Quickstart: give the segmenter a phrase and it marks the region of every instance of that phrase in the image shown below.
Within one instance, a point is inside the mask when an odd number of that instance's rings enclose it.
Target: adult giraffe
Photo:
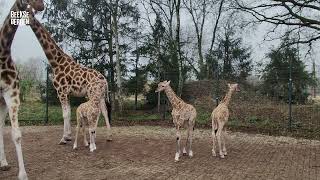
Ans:
[[[25,169],[23,160],[23,156],[21,146],[21,132],[19,128],[18,119],[18,113],[20,105],[20,94],[18,73],[12,58],[11,53],[11,47],[13,39],[18,27],[17,25],[11,25],[11,12],[25,11],[28,5],[32,8],[37,11],[42,11],[44,8],[43,0],[16,0],[12,7],[1,28],[0,33],[0,170],[8,170],[9,168],[6,158],[4,150],[3,133],[3,127],[5,123],[5,118],[8,112],[11,123],[12,131],[12,139],[15,145],[17,155],[18,159],[18,164],[19,168],[18,179],[23,180],[28,179]]]
[[[53,84],[57,92],[60,101],[62,106],[64,122],[64,131],[63,136],[59,143],[60,144],[66,144],[66,141],[71,141],[71,126],[70,124],[71,112],[69,100],[69,96],[71,95],[79,97],[83,97],[87,95],[90,100],[97,93],[101,94],[100,99],[100,105],[101,111],[105,119],[108,131],[108,135],[107,140],[111,140],[111,129],[109,121],[111,113],[111,107],[109,102],[108,91],[108,86],[107,81],[103,75],[96,70],[85,67],[83,67],[79,64],[70,56],[63,52],[63,50],[57,45],[55,41],[50,34],[40,22],[35,18],[33,13],[30,11],[30,25],[39,42],[42,47],[47,58],[53,70]],[[104,87],[100,89],[99,88],[99,92],[94,91],[95,87]],[[108,98],[106,103],[105,98]]]

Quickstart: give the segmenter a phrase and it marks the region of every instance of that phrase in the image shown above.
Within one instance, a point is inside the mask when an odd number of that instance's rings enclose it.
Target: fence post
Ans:
[[[289,63],[289,98],[288,96],[289,100],[289,131],[293,130],[292,129],[292,58],[290,58]]]
[[[216,96],[215,100],[216,102],[216,106],[220,105],[219,104],[219,73],[218,64],[217,66],[214,70],[213,73],[215,70],[216,74],[215,72],[216,80],[216,90],[215,88],[216,93],[215,91]]]
[[[49,105],[48,99],[48,95],[49,81],[49,65],[47,65],[46,68],[46,106],[45,121],[46,126],[48,123],[48,103]]]

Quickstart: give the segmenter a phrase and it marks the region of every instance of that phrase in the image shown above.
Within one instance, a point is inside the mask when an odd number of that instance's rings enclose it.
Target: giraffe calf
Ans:
[[[77,144],[78,134],[81,127],[84,138],[84,145],[87,146],[89,145],[87,140],[86,137],[86,126],[90,127],[89,128],[90,144],[89,148],[91,153],[92,152],[97,149],[96,148],[95,140],[96,136],[96,130],[99,117],[101,112],[100,107],[100,100],[98,100],[92,99],[88,101],[84,103],[83,103],[78,107],[76,112],[77,120],[76,135],[74,144],[73,149],[77,149]]]

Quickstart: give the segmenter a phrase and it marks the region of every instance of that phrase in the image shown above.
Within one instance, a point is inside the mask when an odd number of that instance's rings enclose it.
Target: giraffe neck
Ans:
[[[227,106],[229,105],[231,98],[232,95],[234,90],[230,89],[229,90],[224,98],[222,102],[223,103]]]
[[[11,50],[11,46],[16,32],[18,28],[18,25],[12,25],[11,22],[11,11],[22,11],[26,10],[27,6],[22,4],[21,0],[16,0],[12,7],[11,8],[9,13],[6,18],[0,31],[0,56],[4,56],[5,55],[10,54]]]
[[[174,107],[175,109],[182,100],[180,97],[178,97],[170,86],[168,86],[165,90],[165,92],[169,100],[172,105],[173,109]]]
[[[56,44],[55,40],[51,37],[51,35],[46,29],[34,16],[30,15],[30,26],[37,38],[49,62],[49,63],[53,69],[58,68],[66,63],[74,63],[75,65],[75,61],[71,58],[66,58],[65,57],[63,61],[60,60],[64,57],[62,56],[67,56],[60,47]]]

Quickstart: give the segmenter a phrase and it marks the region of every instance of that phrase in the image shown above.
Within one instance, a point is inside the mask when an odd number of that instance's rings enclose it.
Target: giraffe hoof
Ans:
[[[65,140],[61,140],[59,143],[59,145],[66,145],[67,144]]]
[[[175,162],[178,162],[179,160],[180,155],[181,154],[177,153],[175,155]]]
[[[188,157],[189,156],[191,159],[193,156],[193,151],[189,151]]]
[[[70,137],[64,137],[65,141],[72,141],[72,138]]]
[[[0,169],[2,171],[8,171],[12,168],[8,165],[4,166],[1,166]]]
[[[224,159],[226,157],[224,155],[220,155],[220,158]]]
[[[183,156],[187,156],[187,153],[185,148],[183,148]]]

